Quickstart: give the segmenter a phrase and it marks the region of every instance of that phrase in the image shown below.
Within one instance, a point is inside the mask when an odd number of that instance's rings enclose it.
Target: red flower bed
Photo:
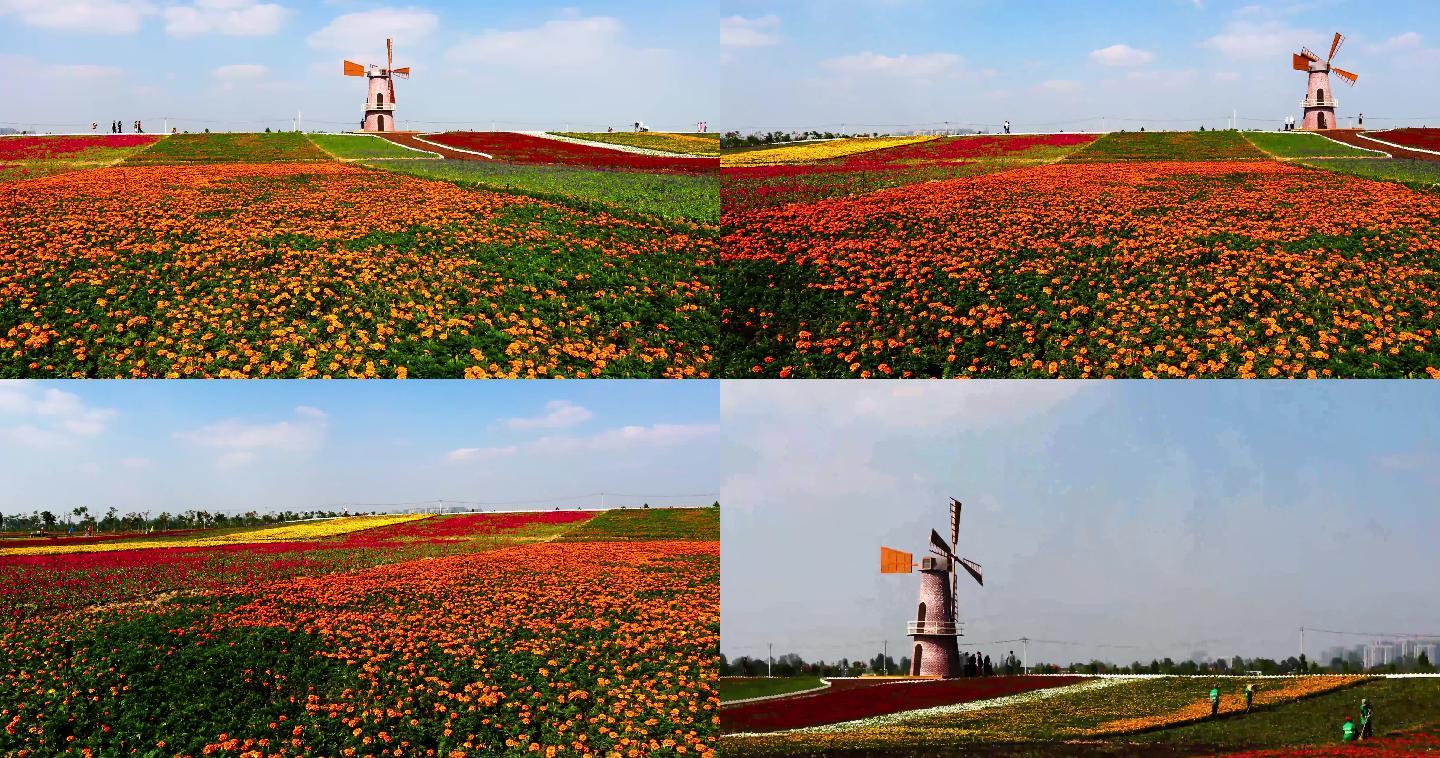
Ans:
[[[486,153],[501,161],[524,164],[557,164],[603,169],[613,169],[633,171],[703,174],[719,172],[719,158],[686,158],[646,155],[584,145],[511,132],[450,132],[442,134],[424,136],[427,140],[451,147]]]
[[[449,538],[491,534],[517,530],[533,524],[561,524],[585,521],[593,517],[594,513],[577,511],[537,512],[464,515],[422,519],[352,534],[357,539],[363,538],[368,541],[388,540],[404,537],[433,538]]]
[[[742,732],[765,732],[832,724],[924,708],[964,703],[1006,696],[1034,690],[1085,682],[1086,677],[1039,677],[1017,676],[877,683],[872,686],[839,686],[844,680],[840,680],[824,691],[788,698],[744,704],[722,710],[722,731],[727,733]]]
[[[97,135],[92,136],[57,137],[51,136],[25,136],[0,138],[0,161],[54,158],[81,152],[96,148],[125,148],[148,145],[158,138],[150,135]]]
[[[1404,128],[1373,133],[1371,136],[1381,140],[1409,147],[1427,150],[1440,151],[1440,128]]]
[[[184,535],[198,530],[192,529],[163,531],[150,535],[139,532],[105,533],[86,536],[81,529],[71,536],[62,531],[52,532],[48,537],[38,538],[0,539],[0,548],[11,548],[41,546],[54,546],[97,543],[123,539]]]

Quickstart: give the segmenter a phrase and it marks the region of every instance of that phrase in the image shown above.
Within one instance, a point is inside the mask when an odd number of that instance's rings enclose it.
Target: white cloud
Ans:
[[[438,28],[439,19],[436,14],[419,8],[409,7],[404,9],[384,8],[338,16],[323,28],[309,35],[307,42],[310,47],[323,50],[348,51],[363,49],[372,50],[386,38],[392,38],[397,46],[419,44]]]
[[[218,67],[211,73],[215,77],[229,82],[261,80],[268,72],[267,66],[256,64],[232,64]]]
[[[547,403],[544,412],[537,416],[512,418],[505,421],[505,426],[511,429],[529,429],[542,428],[547,429],[562,428],[582,423],[592,418],[593,414],[588,409],[565,400],[555,400]]]
[[[49,29],[115,35],[132,34],[139,31],[144,17],[156,12],[156,6],[147,0],[0,0],[0,16],[12,15],[28,26]]]
[[[821,67],[837,73],[848,74],[874,74],[901,77],[924,77],[941,75],[957,71],[964,62],[963,57],[949,53],[936,53],[912,55],[906,54],[891,56],[868,52],[834,58],[820,62]]]
[[[150,459],[142,457],[128,457],[120,460],[120,465],[125,468],[135,470],[141,469],[149,467],[152,463]]]
[[[1091,61],[1100,65],[1111,67],[1130,67],[1144,65],[1150,63],[1154,57],[1153,53],[1123,44],[1117,44],[1092,51],[1088,56]]]
[[[315,450],[322,444],[328,432],[328,417],[323,411],[307,406],[300,406],[295,409],[296,419],[271,423],[258,423],[235,419],[227,419],[192,430],[176,432],[172,435],[176,440],[201,447],[223,451],[217,461],[220,466],[233,468],[247,464],[255,460],[260,452],[274,451],[294,453]]]
[[[472,462],[483,461],[512,456],[518,452],[518,448],[514,446],[503,446],[501,447],[467,448],[461,448],[453,450],[446,455],[446,460],[450,462]]]
[[[772,14],[750,19],[737,15],[720,20],[720,42],[721,46],[746,47],[759,47],[777,45],[780,39],[778,32],[781,22],[778,16]]]
[[[1056,94],[1064,94],[1076,92],[1080,90],[1080,83],[1073,80],[1053,79],[1040,82],[1035,88],[1042,92]]]
[[[788,419],[811,419],[829,417],[836,426],[865,425],[894,429],[917,428],[980,427],[1007,424],[1042,414],[1102,385],[1098,383],[1062,381],[1031,382],[998,380],[965,383],[965,392],[950,389],[945,381],[912,381],[885,384],[882,388],[862,391],[845,386],[849,381],[791,383],[754,381],[725,383],[721,390],[721,418],[743,415],[769,417],[784,427]]]
[[[48,446],[76,438],[95,437],[101,435],[115,415],[115,410],[88,406],[78,395],[53,388],[41,388],[29,383],[11,380],[0,382],[0,437],[22,444]],[[13,420],[15,425],[5,425],[6,420]]]
[[[548,454],[584,451],[614,451],[646,446],[667,446],[680,444],[716,435],[721,430],[718,424],[656,424],[648,426],[633,425],[611,429],[594,435],[584,436],[552,436],[539,439],[526,446],[530,450]]]
[[[448,50],[447,57],[451,61],[518,67],[543,68],[565,68],[594,64],[612,59],[627,52],[622,42],[623,25],[618,19],[602,16],[587,17],[572,15],[564,18],[547,21],[537,27],[517,30],[487,30],[478,35],[467,38]]]
[[[1298,52],[1302,45],[1328,43],[1329,37],[1313,30],[1294,28],[1279,20],[1249,20],[1256,14],[1237,12],[1242,18],[1229,22],[1221,33],[1208,38],[1200,43],[1201,47],[1209,48],[1229,57],[1243,59],[1257,59],[1274,58],[1287,61],[1289,53]]]
[[[56,76],[74,81],[91,81],[112,79],[118,77],[124,72],[120,68],[110,66],[83,64],[69,64],[50,67],[50,71]]]
[[[163,11],[166,34],[177,37],[189,37],[210,34],[219,34],[229,36],[262,36],[276,33],[289,11],[281,5],[270,3],[260,3],[255,0],[197,0],[193,5],[177,5],[168,7]]]

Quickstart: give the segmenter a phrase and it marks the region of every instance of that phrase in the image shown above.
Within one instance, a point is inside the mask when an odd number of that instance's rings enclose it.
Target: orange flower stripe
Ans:
[[[1302,676],[1287,681],[1283,684],[1270,684],[1275,680],[1261,680],[1253,700],[1255,707],[1285,703],[1350,686],[1365,680],[1366,676]],[[1131,718],[1117,719],[1101,723],[1092,728],[1078,731],[1081,735],[1090,736],[1111,735],[1177,725],[1201,720],[1211,717],[1211,704],[1207,696],[1174,711]],[[1222,693],[1219,710],[1221,714],[1243,712],[1245,708],[1243,693]]]

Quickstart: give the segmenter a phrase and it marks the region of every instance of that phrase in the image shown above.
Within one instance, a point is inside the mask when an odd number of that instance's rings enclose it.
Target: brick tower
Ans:
[[[951,517],[951,540],[947,543],[937,531],[931,530],[929,551],[932,555],[924,557],[919,565],[920,581],[915,619],[907,623],[907,635],[913,638],[911,675],[945,678],[958,677],[963,674],[957,637],[961,635],[957,604],[958,574],[962,568],[983,586],[980,564],[957,556],[954,551],[960,522],[961,504],[952,498],[950,503]],[[881,573],[912,573],[916,566],[911,553],[881,547]]]
[[[1334,95],[1330,76],[1332,72],[1352,87],[1358,78],[1356,74],[1330,66],[1345,37],[1336,32],[1329,55],[1324,61],[1307,48],[1302,47],[1300,53],[1292,54],[1292,69],[1307,72],[1307,94],[1301,104],[1303,113],[1301,128],[1305,130],[1322,130],[1339,128],[1335,111],[1339,104]]]

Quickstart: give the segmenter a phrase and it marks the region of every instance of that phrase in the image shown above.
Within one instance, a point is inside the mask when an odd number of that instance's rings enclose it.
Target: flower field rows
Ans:
[[[1081,165],[1057,164],[890,189],[855,197],[726,212],[722,257],[724,375],[763,377],[1103,377],[1177,377],[1440,376],[1440,197],[1390,182],[1372,181],[1270,161],[1139,161]],[[1295,202],[1291,189],[1305,185],[1305,203]]]
[[[801,143],[721,154],[721,167],[794,164],[818,161],[871,151],[924,142],[934,138],[927,136],[906,137],[845,138]]]
[[[148,539],[134,539],[110,541],[93,541],[77,544],[60,544],[25,546],[11,546],[0,542],[0,555],[41,555],[80,552],[104,552],[162,547],[182,548],[272,542],[311,540],[344,535],[363,530],[380,528],[427,518],[424,513],[380,516],[358,516],[310,521],[212,536],[199,536],[160,540]]]
[[[1368,135],[1377,139],[1413,148],[1434,151],[1440,151],[1440,128],[1404,128],[1370,133]]]
[[[559,164],[571,166],[618,170],[704,174],[715,174],[718,170],[720,162],[712,158],[673,157],[630,153],[606,148],[511,132],[449,132],[423,136],[428,141],[455,148],[488,154],[498,161],[525,164]]]
[[[9,667],[0,676],[0,752],[17,755],[115,754],[357,755],[712,754],[717,728],[714,659],[718,638],[718,544],[696,541],[582,545],[546,543],[214,590],[185,601],[29,620],[3,633]]]
[[[1211,705],[1208,695],[1197,690],[1191,702],[1173,710],[1108,720],[1080,732],[1086,736],[1112,735],[1167,727],[1203,720],[1211,717]],[[1352,686],[1367,680],[1365,676],[1314,676],[1310,677],[1297,677],[1276,685],[1266,682],[1253,697],[1254,707],[1280,704]],[[1243,692],[1222,692],[1218,709],[1221,715],[1240,713],[1246,711]],[[1148,695],[1146,701],[1154,702]]]
[[[86,135],[82,136],[34,136],[0,137],[0,181],[27,179],[117,162],[152,144],[158,138],[146,135]]]
[[[934,139],[801,164],[739,166],[722,168],[720,199],[726,211],[736,211],[857,194],[920,182],[997,172],[1013,168],[1056,161],[1095,138],[1091,135],[1050,135],[978,136]]]
[[[719,134],[696,134],[649,132],[616,132],[596,133],[554,132],[558,135],[595,142],[613,144],[672,153],[709,156],[719,156]]]
[[[713,285],[714,236],[703,227],[689,230],[516,196],[329,162],[122,167],[79,172],[30,181],[0,220],[0,377],[400,377],[705,376],[711,369],[718,298]]]
[[[127,159],[127,165],[155,165],[229,163],[234,162],[259,163],[277,163],[326,161],[331,159],[303,134],[295,132],[275,133],[212,133],[170,135],[158,141],[146,150]]]
[[[1207,132],[1112,132],[1104,135],[1083,149],[1071,154],[1066,160],[1075,163],[1098,163],[1144,161],[1216,161],[1265,160],[1266,156],[1236,131],[1211,131]]]

